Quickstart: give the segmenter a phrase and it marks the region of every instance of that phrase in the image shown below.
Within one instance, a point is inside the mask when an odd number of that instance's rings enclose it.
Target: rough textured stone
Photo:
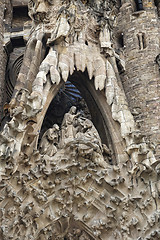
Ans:
[[[159,223],[160,219],[160,163],[158,147],[159,143],[159,90],[158,86],[160,77],[159,68],[159,21],[155,5],[158,9],[157,1],[125,1],[102,1],[98,0],[92,1],[29,0],[29,15],[32,20],[32,27],[28,33],[29,26],[14,33],[7,32],[3,35],[7,50],[10,55],[7,68],[9,73],[7,81],[8,87],[7,93],[13,93],[9,104],[5,105],[6,115],[3,120],[0,135],[0,239],[39,240],[49,239],[60,240],[84,239],[88,240],[99,239],[103,240],[160,239]],[[55,123],[41,134],[42,125],[53,100],[66,86],[67,81],[73,84],[80,92],[88,107],[87,115],[81,107],[78,111],[74,105],[67,111],[59,124]],[[17,14],[13,22],[13,27],[22,25]],[[18,5],[18,0],[12,6],[22,6],[25,1]],[[76,92],[72,87],[70,94]],[[17,34],[19,42],[14,40]]]

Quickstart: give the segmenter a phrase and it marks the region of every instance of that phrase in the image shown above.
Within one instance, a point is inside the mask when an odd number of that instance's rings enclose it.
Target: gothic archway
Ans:
[[[123,154],[123,150],[125,146],[125,143],[121,136],[119,124],[113,120],[110,108],[108,104],[106,103],[106,99],[104,93],[101,91],[96,91],[94,85],[94,80],[89,80],[88,74],[86,70],[83,74],[81,71],[76,71],[70,76],[69,77],[69,81],[73,83],[77,88],[87,104],[93,122],[98,131],[102,141],[102,143],[105,143],[111,150],[113,154],[112,157],[112,163],[116,163],[118,160],[118,155]],[[44,110],[43,109],[41,113],[39,118],[38,116],[39,122],[37,124],[38,130],[35,125],[35,127],[33,128],[37,129],[34,131],[40,131],[41,129],[42,124],[50,104],[58,92],[61,87],[63,83],[60,84],[60,85],[56,87],[56,90],[53,95],[49,95],[49,100],[47,101],[47,105],[45,105]],[[127,156],[124,155],[124,159],[126,157],[127,160]]]

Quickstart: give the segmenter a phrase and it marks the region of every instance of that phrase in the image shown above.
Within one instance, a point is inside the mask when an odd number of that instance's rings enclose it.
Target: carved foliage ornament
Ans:
[[[136,239],[140,236],[147,236],[143,239],[154,239],[159,239],[159,228],[160,212],[158,207],[160,190],[159,181],[155,181],[159,173],[159,165],[153,167],[143,163],[133,167],[129,166],[128,162],[114,166],[110,165],[107,160],[106,156],[110,157],[111,153],[107,146],[101,143],[99,135],[92,122],[84,117],[80,112],[76,112],[74,105],[65,115],[61,126],[54,124],[52,128],[47,130],[44,134],[39,145],[38,149],[33,151],[31,155],[27,157],[21,151],[21,161],[18,157],[17,169],[12,172],[12,176],[9,176],[10,169],[8,164],[8,168],[0,184],[1,197],[0,200],[1,228],[0,233],[1,239],[26,239],[24,240],[33,239],[61,239],[65,240],[76,239],[109,239]],[[150,177],[148,180],[148,173]]]

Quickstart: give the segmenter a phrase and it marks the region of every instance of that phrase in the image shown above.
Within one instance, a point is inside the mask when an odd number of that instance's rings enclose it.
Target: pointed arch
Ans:
[[[101,138],[102,142],[110,146],[113,152],[113,162],[114,164],[121,160],[120,158],[128,160],[128,155],[124,153],[125,143],[121,135],[120,130],[120,126],[117,122],[113,120],[110,106],[107,103],[105,95],[103,91],[95,90],[93,79],[90,81],[86,70],[83,74],[81,71],[74,71],[74,73],[67,79],[74,84],[80,92],[86,103],[90,112],[93,122],[98,131]],[[48,93],[46,102],[41,112],[38,114],[36,126],[34,126],[34,130],[35,134],[40,131],[45,115],[50,104],[62,86],[63,86],[64,82],[63,83],[62,79],[59,85],[53,85]],[[38,139],[37,142],[38,145]]]

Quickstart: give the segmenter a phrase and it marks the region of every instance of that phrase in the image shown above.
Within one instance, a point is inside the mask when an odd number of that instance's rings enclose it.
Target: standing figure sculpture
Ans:
[[[61,138],[60,145],[61,147],[65,145],[69,142],[73,140],[74,138],[75,133],[75,129],[74,124],[76,117],[78,117],[79,113],[76,114],[76,107],[74,106],[72,106],[69,111],[69,112],[64,115],[64,117],[61,127]]]

